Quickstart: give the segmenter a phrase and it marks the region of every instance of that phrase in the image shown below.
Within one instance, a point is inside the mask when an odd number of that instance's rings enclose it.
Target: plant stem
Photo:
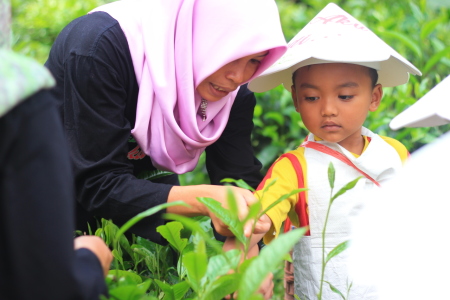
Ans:
[[[318,300],[322,300],[322,295],[324,276],[326,263],[325,260],[325,237],[327,224],[332,202],[331,202],[333,190],[333,187],[330,192],[330,203],[329,203],[326,216],[322,233],[322,270],[321,275],[320,286],[318,296]]]

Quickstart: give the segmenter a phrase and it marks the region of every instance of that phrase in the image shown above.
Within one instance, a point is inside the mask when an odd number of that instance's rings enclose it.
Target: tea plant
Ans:
[[[96,232],[113,250],[114,262],[107,278],[107,282],[111,299],[175,299],[220,299],[237,291],[237,299],[263,299],[256,292],[267,275],[277,269],[287,254],[304,233],[306,229],[298,229],[281,236],[269,245],[263,248],[259,256],[248,260],[239,266],[240,259],[243,254],[238,250],[223,252],[221,243],[215,239],[212,233],[204,228],[211,228],[197,219],[166,213],[166,218],[172,221],[157,228],[158,232],[168,241],[169,246],[160,246],[133,235],[130,242],[125,236],[126,231],[138,221],[172,205],[187,205],[181,201],[155,207],[136,216],[119,228],[110,221],[102,220],[102,226]],[[223,208],[216,200],[209,198],[198,199],[222,220],[243,244],[248,245],[251,240],[244,235],[244,228],[249,221],[258,219],[266,211],[262,211],[259,202],[249,207],[249,215],[241,221],[238,217],[238,210],[235,198],[230,190],[228,197],[228,209]],[[179,258],[174,267],[167,263],[172,249]],[[241,187],[250,188],[243,181],[228,180]],[[290,195],[283,195],[274,205]],[[303,189],[291,191],[296,194]]]

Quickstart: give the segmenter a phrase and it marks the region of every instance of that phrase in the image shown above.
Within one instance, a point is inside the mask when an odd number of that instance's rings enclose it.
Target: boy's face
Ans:
[[[373,88],[368,68],[359,65],[340,63],[321,64],[306,66],[297,70],[294,84],[291,89],[296,111],[300,113],[303,121],[308,130],[325,141],[338,143],[349,151],[356,153],[361,152],[364,145],[361,135],[361,128],[369,111],[374,111],[378,108],[382,95],[381,85],[377,85]]]

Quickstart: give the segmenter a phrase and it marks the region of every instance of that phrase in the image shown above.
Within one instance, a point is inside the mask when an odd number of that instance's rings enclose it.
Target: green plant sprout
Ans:
[[[343,187],[334,195],[333,194],[334,185],[335,181],[335,169],[331,161],[328,168],[328,176],[329,184],[331,189],[330,194],[330,199],[325,219],[321,237],[322,237],[322,266],[321,273],[320,286],[319,291],[317,296],[318,300],[322,300],[323,284],[324,282],[328,284],[330,288],[333,292],[338,294],[345,300],[346,298],[340,291],[329,282],[324,280],[325,269],[328,262],[334,257],[341,253],[349,247],[349,241],[345,241],[339,244],[335,247],[325,256],[325,245],[326,229],[328,221],[329,214],[333,203],[338,197],[342,195],[349,190],[355,187],[356,183],[363,177],[358,177],[352,181],[348,183]],[[351,287],[351,283],[347,290],[347,297]]]

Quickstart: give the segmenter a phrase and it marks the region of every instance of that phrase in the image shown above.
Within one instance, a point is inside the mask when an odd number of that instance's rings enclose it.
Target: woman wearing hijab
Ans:
[[[119,225],[141,212],[158,204],[180,200],[190,204],[190,208],[176,206],[168,208],[168,212],[190,216],[201,215],[210,216],[217,231],[225,235],[231,234],[224,225],[195,198],[209,197],[226,204],[226,187],[218,186],[223,178],[242,179],[256,188],[262,177],[259,172],[261,165],[253,153],[250,140],[255,96],[245,87],[247,82],[265,70],[285,52],[286,47],[279,20],[278,11],[274,0],[122,0],[105,5],[73,21],[60,33],[53,46],[46,64],[56,79],[57,85],[53,92],[58,100],[75,172],[77,205],[77,229],[86,230],[87,221],[94,225],[93,217],[111,219]],[[212,185],[179,186],[177,175],[192,171],[206,150],[206,165]],[[164,222],[159,214],[141,221],[130,230],[136,234],[157,242],[162,242],[155,229]],[[251,192],[237,187],[233,187],[242,215],[246,214],[247,205],[256,201]],[[170,175],[151,180],[144,180],[156,171],[170,171]]]

